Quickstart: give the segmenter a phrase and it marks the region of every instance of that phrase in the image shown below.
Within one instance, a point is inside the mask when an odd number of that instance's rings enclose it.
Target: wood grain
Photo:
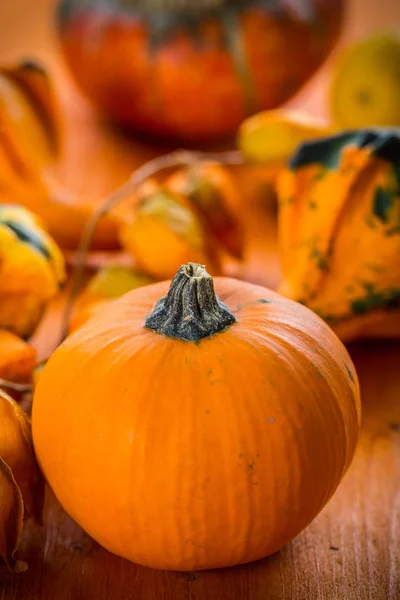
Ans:
[[[400,600],[400,370],[400,343],[369,342],[352,346],[350,350],[360,376],[364,406],[362,431],[355,460],[334,498],[319,516],[299,537],[277,554],[254,564],[210,572],[178,574],[145,569],[111,555],[96,544],[65,514],[49,491],[46,502],[45,527],[27,525],[18,555],[30,565],[27,572],[15,576],[0,567],[0,600],[321,600]],[[5,60],[34,51],[50,65],[56,79],[68,123],[64,156],[59,171],[60,178],[79,193],[100,197],[122,181],[135,166],[161,149],[128,139],[98,119],[73,86],[57,57],[54,36],[50,28],[51,0],[0,2],[0,59]],[[36,338],[40,351],[45,355],[52,347],[58,331],[57,319],[60,314],[62,298],[55,303],[47,322]],[[259,231],[267,240],[263,257],[269,267],[264,275],[272,284],[280,270],[273,258],[275,234],[272,228],[269,234]],[[370,2],[353,0],[348,14],[365,16],[363,24],[348,22],[346,30],[368,31],[372,20],[368,23],[365,8]],[[378,13],[372,10],[373,19],[390,22],[399,11],[399,3],[380,0]],[[321,97],[321,87],[307,95],[305,104]],[[250,270],[254,273],[260,257],[255,255],[250,261]]]
[[[280,552],[269,558],[249,565],[215,571],[184,574],[155,571],[131,564],[108,553],[91,540],[65,514],[49,492],[47,499],[46,528],[30,526],[25,533],[19,555],[29,563],[29,571],[15,576],[0,569],[0,600],[7,600],[84,600],[92,598],[98,600],[185,600],[397,600],[400,596],[400,379],[397,367],[400,357],[400,343],[370,343],[352,346],[351,351],[361,379],[364,408],[362,432],[356,458],[334,498],[307,530]]]

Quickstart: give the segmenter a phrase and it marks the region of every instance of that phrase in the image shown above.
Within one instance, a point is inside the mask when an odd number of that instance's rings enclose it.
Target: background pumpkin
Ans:
[[[234,2],[223,0],[175,0],[110,0],[100,3],[95,0],[64,0],[59,3],[58,21],[61,42],[68,65],[83,91],[105,112],[124,125],[153,134],[195,141],[233,134],[243,119],[250,113],[280,105],[296,92],[322,63],[332,48],[338,36],[343,0],[304,0],[294,3],[287,0],[241,0]]]
[[[355,371],[347,352],[329,327],[311,311],[262,287],[226,278],[215,279],[216,298],[212,279],[200,265],[188,264],[180,268],[168,292],[169,281],[134,290],[113,303],[111,310],[99,312],[55,351],[39,378],[33,402],[33,436],[38,459],[48,481],[64,508],[84,529],[109,550],[141,564],[162,568],[185,570],[225,566],[255,560],[276,551],[301,531],[316,515],[332,495],[350,463],[356,445],[360,415],[359,388]]]

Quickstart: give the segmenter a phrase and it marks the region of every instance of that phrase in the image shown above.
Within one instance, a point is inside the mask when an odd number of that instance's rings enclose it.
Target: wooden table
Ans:
[[[311,525],[289,545],[274,556],[250,565],[210,572],[180,574],[155,571],[131,564],[103,550],[69,519],[49,492],[46,503],[45,527],[30,525],[25,529],[19,556],[28,562],[29,570],[16,576],[0,567],[0,600],[292,600],[400,600],[400,368],[400,343],[370,342],[351,346],[350,350],[360,376],[363,399],[363,422],[360,440],[355,460],[334,498]],[[68,124],[65,150],[59,174],[69,186],[83,194],[104,194],[122,181],[136,165],[160,150],[130,140],[96,119],[90,108],[79,96],[58,61],[49,22],[52,0],[14,0],[0,3],[0,59],[35,52],[49,63],[57,81]],[[398,3],[390,1],[379,3],[380,11],[372,11],[371,20],[399,17]],[[48,326],[35,339],[44,356],[55,339]],[[322,94],[319,85],[305,97],[305,104],[317,106]],[[362,33],[368,26],[350,19],[347,27]],[[354,0],[351,15],[363,13],[366,3]]]

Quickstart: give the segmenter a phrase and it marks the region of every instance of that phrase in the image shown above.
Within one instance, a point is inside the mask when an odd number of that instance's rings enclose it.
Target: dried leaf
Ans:
[[[19,405],[8,395],[0,389],[0,456],[11,469],[14,477],[20,489],[24,503],[26,516],[30,516],[41,522],[44,492],[44,482],[39,471],[35,458],[33,449],[30,424],[28,417]]]

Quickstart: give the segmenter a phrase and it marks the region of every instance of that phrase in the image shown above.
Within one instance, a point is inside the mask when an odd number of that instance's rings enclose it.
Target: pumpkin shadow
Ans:
[[[398,367],[400,359],[400,341],[394,340],[370,340],[349,344],[348,349],[356,368],[359,377],[362,403],[362,417],[361,440],[366,436],[380,434],[391,435],[396,429],[400,430],[399,374]]]

